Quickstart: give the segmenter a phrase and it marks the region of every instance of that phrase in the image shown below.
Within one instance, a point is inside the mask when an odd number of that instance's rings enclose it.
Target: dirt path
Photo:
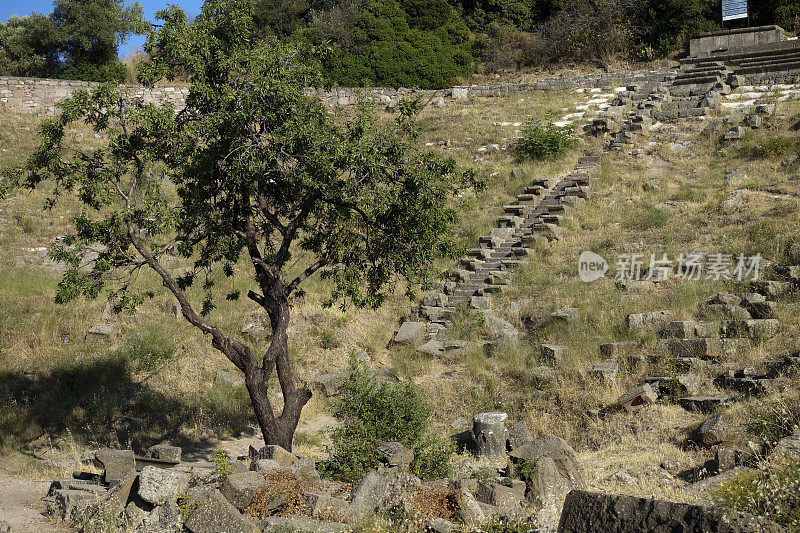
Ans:
[[[43,506],[40,500],[45,496],[50,485],[50,481],[40,480],[0,478],[0,520],[11,526],[12,533],[39,533],[50,532],[65,533],[73,530],[48,518],[42,514]]]

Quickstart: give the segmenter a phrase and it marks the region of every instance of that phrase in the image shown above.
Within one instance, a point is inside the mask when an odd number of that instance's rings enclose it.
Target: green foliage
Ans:
[[[335,332],[329,329],[326,329],[320,332],[320,346],[325,350],[338,348],[340,345],[341,347],[341,342],[336,335]]]
[[[472,60],[469,46],[469,30],[462,22],[452,16],[452,11],[432,0],[408,3],[414,14],[410,17],[396,0],[372,0],[359,13],[350,13],[343,31],[341,25],[323,17],[305,37],[312,42],[332,41],[337,44],[335,53],[325,62],[326,77],[334,83],[352,86],[362,85],[399,87],[440,88],[451,85],[455,79],[472,73]],[[421,9],[428,4],[436,4],[438,9],[427,13]],[[329,18],[341,12],[337,11],[329,14]]]
[[[758,139],[749,139],[746,145],[741,147],[741,154],[746,157],[757,159],[769,159],[784,156],[796,148],[796,140],[780,135],[770,135],[770,136]]]
[[[194,498],[188,493],[185,492],[178,495],[177,499],[177,503],[181,516],[182,521],[187,520],[192,513],[196,510],[200,502]]]
[[[23,17],[12,17],[4,24],[0,23],[0,75],[47,77],[94,81],[109,81],[120,82],[125,79],[126,71],[124,65],[118,60],[117,51],[118,44],[124,41],[131,32],[142,33],[146,26],[142,19],[142,9],[138,2],[126,7],[121,0],[56,0],[52,14],[48,16],[39,14]]]
[[[215,474],[217,486],[221,486],[229,476],[235,472],[236,468],[235,464],[224,450],[220,448],[216,450],[210,455],[209,459],[215,466]]]
[[[768,446],[773,446],[782,438],[792,434],[800,427],[800,407],[795,396],[781,397],[774,400],[758,404],[750,413],[747,426],[750,433],[757,437]]]
[[[431,408],[421,396],[419,391],[410,380],[395,384],[382,382],[363,364],[351,360],[348,378],[340,388],[341,400],[338,414],[343,424],[332,433],[333,446],[330,450],[330,459],[322,465],[328,475],[344,481],[355,481],[378,466],[377,447],[386,442],[399,442],[415,452],[415,458],[411,469],[424,480],[446,476],[450,457],[455,449],[448,441],[429,432]]]
[[[712,493],[712,498],[717,505],[752,514],[765,517],[784,526],[790,531],[800,531],[800,465],[792,464],[786,468],[771,473],[757,472],[745,472],[725,482]]]
[[[572,129],[567,127],[558,127],[547,121],[543,122],[531,120],[526,123],[524,127],[522,137],[518,142],[517,150],[521,157],[531,159],[535,161],[555,159],[562,155],[576,144]]]

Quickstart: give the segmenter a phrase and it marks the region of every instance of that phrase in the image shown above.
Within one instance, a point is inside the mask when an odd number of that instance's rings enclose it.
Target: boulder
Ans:
[[[105,483],[113,485],[121,481],[130,472],[135,470],[135,457],[132,450],[98,450],[95,454],[95,461],[100,463],[104,469],[103,479]]]
[[[333,497],[325,493],[308,493],[303,496],[305,504],[310,511],[312,517],[318,519],[331,519],[342,520],[346,518],[349,512],[349,503],[342,499]]]
[[[559,506],[561,501],[568,491],[575,488],[584,488],[586,485],[579,470],[575,451],[562,439],[553,435],[545,435],[518,449],[511,452],[510,458],[516,469],[524,468],[527,473],[525,498],[539,508]]]
[[[724,415],[715,415],[702,423],[695,432],[694,440],[700,444],[709,447],[723,442],[728,439],[733,431],[733,427],[730,421]]]
[[[414,452],[405,447],[402,443],[396,442],[387,442],[378,447],[377,451],[380,461],[390,467],[398,467],[403,470],[408,470],[414,459]]]
[[[558,533],[633,532],[668,533],[678,532],[689,533],[784,533],[786,529],[766,519],[719,507],[708,507],[629,496],[605,494],[580,490],[573,490],[567,495],[558,528]]]
[[[262,487],[266,485],[266,479],[262,473],[257,471],[247,471],[230,474],[223,483],[220,489],[220,493],[232,504],[241,511],[247,507],[253,500],[257,491]]]
[[[770,460],[778,462],[796,462],[800,461],[800,434],[793,434],[779,440],[775,446],[771,451],[769,455]]]
[[[432,339],[427,342],[416,348],[416,352],[417,352],[435,357],[439,356],[443,353],[444,349],[444,344],[438,340]]]
[[[149,448],[146,454],[146,457],[161,461],[177,463],[181,462],[182,449],[179,447],[162,444],[156,445]]]
[[[396,344],[417,344],[424,338],[426,331],[426,324],[423,322],[413,322],[409,321],[402,324],[392,340]]]
[[[249,518],[243,515],[217,490],[211,490],[202,495],[197,502],[197,508],[189,515],[184,524],[191,533],[260,533],[261,529]]]
[[[605,357],[610,358],[620,356],[629,355],[636,350],[638,344],[634,341],[623,341],[617,342],[604,343],[600,345],[600,353]]]
[[[415,490],[420,487],[422,483],[418,478],[408,473],[402,472],[398,472],[388,477],[386,481],[379,507],[380,511],[403,516],[409,516],[413,514],[415,510]]]
[[[145,501],[154,505],[161,505],[170,500],[176,499],[179,494],[186,490],[189,481],[188,477],[178,472],[154,467],[149,465],[144,467],[139,476],[139,485],[138,494]]]
[[[525,490],[524,484],[521,491],[516,489],[491,480],[482,480],[479,485],[476,497],[478,501],[487,504],[509,511],[519,509],[523,505]]]

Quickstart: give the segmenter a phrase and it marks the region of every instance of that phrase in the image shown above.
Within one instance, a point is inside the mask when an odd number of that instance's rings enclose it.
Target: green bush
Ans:
[[[378,466],[377,447],[386,442],[399,442],[415,452],[415,457],[411,470],[421,478],[428,479],[445,477],[454,447],[449,441],[430,432],[429,427],[432,410],[411,380],[393,384],[382,382],[363,364],[353,360],[350,365],[348,378],[340,388],[341,402],[338,413],[343,424],[333,432],[330,459],[320,466],[328,476],[345,481],[355,481]]]
[[[530,120],[524,127],[522,138],[518,142],[517,150],[522,157],[537,161],[555,159],[577,144],[573,134],[573,129],[566,127],[558,127],[548,121],[544,122]]]
[[[132,364],[133,369],[139,371],[152,371],[159,368],[174,357],[177,348],[172,338],[166,331],[159,329],[153,329],[135,335],[122,347],[118,350],[117,355]]]
[[[712,498],[717,505],[767,518],[784,526],[791,531],[800,531],[800,465],[794,464],[786,468],[772,473],[756,472],[745,472],[725,482],[712,493]]]

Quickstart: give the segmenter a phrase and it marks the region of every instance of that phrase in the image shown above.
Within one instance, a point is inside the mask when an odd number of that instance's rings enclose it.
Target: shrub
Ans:
[[[786,527],[791,531],[800,531],[800,465],[793,464],[783,470],[772,473],[754,472],[745,472],[725,482],[712,493],[712,498],[717,505],[752,514],[766,517]]]
[[[340,388],[341,402],[338,413],[343,424],[333,432],[330,459],[321,465],[326,474],[344,481],[355,481],[378,466],[376,451],[382,443],[397,441],[414,451],[415,458],[412,469],[415,474],[424,479],[444,476],[453,450],[452,444],[429,432],[430,417],[432,410],[411,380],[393,384],[381,382],[364,364],[351,360],[348,378]]]
[[[222,485],[228,477],[236,471],[236,465],[231,460],[225,451],[221,448],[214,451],[210,456],[210,460],[215,466],[216,482],[218,486]]]
[[[133,336],[123,347],[119,349],[117,354],[125,360],[132,363],[134,369],[140,371],[150,371],[155,370],[174,357],[176,349],[173,339],[164,330],[154,329]]]
[[[571,128],[566,127],[559,127],[549,122],[529,121],[524,127],[523,135],[518,144],[518,151],[522,157],[534,160],[548,160],[555,159],[577,144]]]

